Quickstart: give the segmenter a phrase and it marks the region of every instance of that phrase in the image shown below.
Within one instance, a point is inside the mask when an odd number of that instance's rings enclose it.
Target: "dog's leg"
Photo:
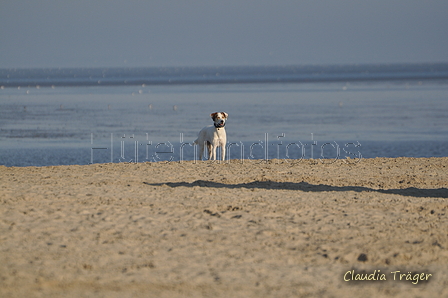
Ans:
[[[225,145],[221,146],[221,160],[224,161],[225,161],[225,157],[226,151]]]
[[[208,160],[211,160],[213,156],[213,149],[212,149],[213,147],[211,143],[209,142],[207,142],[207,146]]]
[[[202,159],[204,152],[204,143],[202,142],[198,142],[199,150],[199,160],[203,161],[202,160]]]
[[[212,146],[212,156],[211,160],[216,160],[216,156],[217,146]]]
[[[209,141],[207,145],[208,153],[208,160],[212,160],[213,158],[213,146]]]

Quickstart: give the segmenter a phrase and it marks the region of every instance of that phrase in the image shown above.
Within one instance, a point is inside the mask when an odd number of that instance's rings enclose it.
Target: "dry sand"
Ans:
[[[0,297],[362,297],[448,297],[448,158],[405,158],[391,159],[379,158],[326,163],[310,160],[290,162],[275,160],[270,161],[194,162],[122,164],[97,164],[85,166],[73,166],[12,168],[0,167]],[[371,276],[388,280],[351,281],[351,270],[356,274],[377,274]],[[401,274],[409,273],[413,279],[417,273],[428,274],[414,286],[411,281],[399,280]]]

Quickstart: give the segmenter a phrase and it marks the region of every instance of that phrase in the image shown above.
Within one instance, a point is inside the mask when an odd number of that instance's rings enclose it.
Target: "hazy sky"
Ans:
[[[448,62],[448,0],[299,0],[295,1],[197,0],[182,1],[156,0],[0,0],[0,67],[88,67],[159,66],[283,65],[302,64],[389,63],[414,62]]]

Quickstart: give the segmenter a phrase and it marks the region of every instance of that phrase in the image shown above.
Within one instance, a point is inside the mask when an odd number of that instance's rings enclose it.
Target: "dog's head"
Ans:
[[[214,126],[217,128],[224,127],[225,125],[225,123],[228,117],[228,114],[224,112],[215,112],[210,115],[214,122]]]

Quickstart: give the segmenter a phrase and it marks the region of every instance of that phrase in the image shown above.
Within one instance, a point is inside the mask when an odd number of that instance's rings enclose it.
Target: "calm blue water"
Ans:
[[[287,82],[303,83],[312,82],[362,81],[389,80],[432,80],[448,78],[448,63],[438,64],[401,64],[379,65],[352,65],[330,66],[315,65],[303,66],[283,66],[249,67],[245,66],[235,67],[176,67],[158,68],[90,68],[84,69],[80,68],[56,69],[0,69],[0,86],[12,87],[27,86],[100,86],[135,85],[155,85],[194,84],[252,83]]]
[[[167,160],[194,159],[193,148],[188,143],[193,141],[201,128],[212,123],[209,114],[216,111],[225,111],[230,114],[226,128],[230,147],[231,158],[245,159],[282,158],[323,158],[329,161],[347,156],[368,158],[377,157],[417,157],[448,156],[448,85],[446,65],[431,65],[405,66],[346,67],[234,68],[177,69],[41,70],[0,70],[0,164],[10,166],[35,166],[116,162],[138,162]]]

